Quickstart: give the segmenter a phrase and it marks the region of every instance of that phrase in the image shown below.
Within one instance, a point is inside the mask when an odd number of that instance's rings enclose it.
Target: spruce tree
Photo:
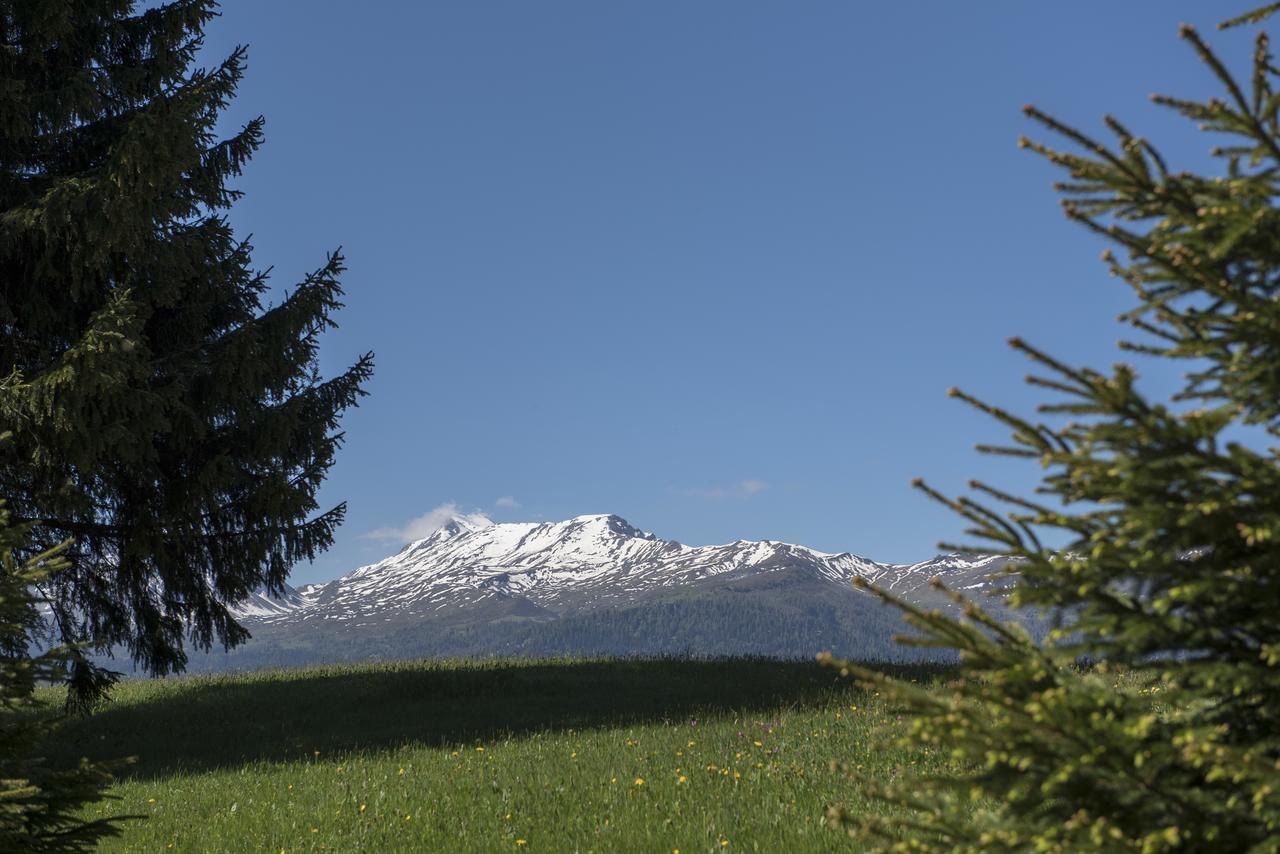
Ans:
[[[138,11],[133,0],[0,0],[0,398],[0,419],[14,438],[0,453],[0,487],[18,520],[34,522],[31,547],[36,553],[68,539],[68,568],[43,585],[62,641],[122,649],[152,675],[182,670],[187,646],[236,645],[248,636],[226,608],[258,588],[279,592],[292,565],[328,548],[345,507],[319,511],[315,495],[341,441],[337,419],[358,400],[373,363],[367,354],[339,375],[324,379],[316,368],[318,339],[340,306],[342,259],[337,253],[274,304],[268,306],[267,275],[252,266],[250,245],[234,235],[225,214],[240,194],[230,185],[264,137],[261,117],[223,139],[214,134],[219,114],[233,96],[245,66],[242,47],[211,68],[194,67],[202,29],[217,12],[212,0],[180,0]],[[100,691],[102,674],[82,659],[71,678],[78,697]]]
[[[13,525],[7,508],[0,502],[0,851],[63,852],[91,850],[100,839],[118,834],[117,819],[85,820],[79,816],[85,806],[101,798],[112,777],[106,767],[85,762],[74,768],[52,768],[37,756],[38,743],[49,738],[56,722],[36,703],[34,693],[37,683],[63,679],[72,653],[66,648],[54,649],[33,657],[30,652],[43,629],[31,589],[67,566],[58,549],[30,557],[20,565],[14,554],[25,549],[28,526]]]
[[[1072,367],[1017,339],[1011,343],[1037,366],[1028,381],[1054,397],[1027,419],[953,391],[1012,430],[1012,442],[982,450],[1026,458],[1045,469],[1038,497],[1028,499],[974,480],[974,495],[953,499],[918,485],[971,522],[969,549],[1016,557],[1013,604],[1057,614],[1062,624],[1043,644],[962,599],[968,619],[954,620],[878,593],[905,610],[916,643],[960,651],[960,677],[944,686],[914,686],[844,662],[832,662],[894,700],[911,718],[907,742],[942,752],[956,762],[954,774],[884,786],[858,781],[897,808],[897,819],[829,810],[831,821],[893,850],[1276,850],[1280,845],[1280,453],[1280,216],[1280,91],[1266,33],[1259,32],[1247,81],[1237,81],[1194,27],[1180,32],[1225,93],[1203,102],[1167,96],[1153,98],[1215,136],[1219,175],[1174,170],[1151,143],[1109,116],[1110,146],[1029,106],[1026,115],[1069,144],[1060,149],[1024,139],[1021,144],[1067,172],[1058,188],[1066,215],[1111,243],[1103,258],[1113,274],[1132,288],[1137,304],[1121,318],[1136,330],[1121,347],[1158,359],[1182,360],[1189,368],[1184,386],[1171,401],[1153,401],[1139,390],[1134,367],[1122,363],[1109,371]],[[1222,25],[1258,24],[1279,4]]]

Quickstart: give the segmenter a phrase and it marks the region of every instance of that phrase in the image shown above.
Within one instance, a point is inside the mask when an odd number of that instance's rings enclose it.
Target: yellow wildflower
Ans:
[[[645,779],[638,777],[634,781],[634,785],[638,787],[645,785]]]

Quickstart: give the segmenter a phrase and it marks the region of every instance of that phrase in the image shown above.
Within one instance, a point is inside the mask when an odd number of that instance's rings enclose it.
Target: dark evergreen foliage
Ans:
[[[318,339],[339,307],[342,258],[337,252],[275,305],[266,306],[267,275],[252,268],[249,244],[233,235],[224,213],[239,195],[229,185],[262,140],[263,120],[257,118],[226,139],[215,136],[215,123],[243,75],[243,48],[210,69],[192,67],[202,28],[216,12],[212,0],[179,0],[139,12],[131,0],[0,0],[0,417],[15,439],[0,455],[0,488],[19,519],[37,522],[31,533],[35,552],[70,538],[69,567],[44,585],[62,641],[123,648],[151,674],[182,670],[186,646],[237,645],[247,635],[224,607],[258,588],[279,591],[295,561],[312,558],[330,544],[345,507],[320,512],[314,497],[341,441],[337,419],[358,399],[373,364],[368,354],[335,378],[321,378],[316,365]],[[71,676],[78,697],[100,692],[103,675],[80,665]]]
[[[0,503],[0,851],[63,852],[91,850],[101,838],[118,834],[117,819],[84,820],[78,816],[84,806],[99,799],[112,778],[106,767],[81,761],[77,767],[55,768],[33,754],[36,744],[48,739],[56,721],[35,703],[34,693],[37,683],[63,679],[73,655],[69,649],[55,649],[33,657],[30,650],[41,625],[31,588],[67,566],[56,550],[36,555],[19,564],[14,553],[25,548],[27,527],[12,525],[8,509]]]
[[[1132,286],[1138,305],[1123,317],[1145,336],[1122,346],[1153,357],[1186,360],[1186,385],[1173,401],[1154,403],[1137,390],[1135,369],[1120,364],[1110,373],[1070,367],[1018,340],[1012,343],[1042,371],[1027,381],[1058,396],[1040,409],[1049,423],[1023,418],[956,393],[1012,429],[1012,444],[984,450],[1036,460],[1046,471],[1038,499],[1028,500],[975,481],[974,491],[1009,508],[1003,514],[970,497],[952,500],[921,486],[970,521],[981,548],[1020,558],[1014,604],[1071,614],[1071,623],[1041,644],[968,604],[968,623],[900,603],[919,632],[917,642],[961,651],[964,674],[949,694],[932,693],[846,663],[835,663],[899,702],[915,718],[910,739],[945,750],[956,759],[957,773],[944,779],[911,779],[881,795],[906,808],[906,818],[882,822],[831,810],[831,820],[894,850],[1161,850],[1274,851],[1280,844],[1280,450],[1280,216],[1275,205],[1280,171],[1280,92],[1266,34],[1258,34],[1249,83],[1239,84],[1193,27],[1180,32],[1226,91],[1202,103],[1162,95],[1154,98],[1220,137],[1221,174],[1206,176],[1172,170],[1153,145],[1107,116],[1116,143],[1107,146],[1031,107],[1026,114],[1076,147],[1071,152],[1023,141],[1069,174],[1059,188],[1067,215],[1115,244],[1103,256],[1113,274]],[[1067,541],[1065,549],[1045,549],[1040,538],[1048,530]],[[1228,23],[1258,23],[1276,6]]]

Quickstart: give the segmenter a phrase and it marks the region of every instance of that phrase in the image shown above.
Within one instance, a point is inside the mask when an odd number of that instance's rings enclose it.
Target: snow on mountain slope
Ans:
[[[389,620],[401,616],[442,617],[461,611],[475,613],[487,605],[521,609],[510,613],[559,615],[630,602],[665,591],[691,586],[715,578],[800,568],[834,584],[847,585],[858,576],[889,587],[915,589],[936,575],[975,579],[998,568],[993,559],[945,556],[911,566],[881,564],[847,553],[831,554],[777,541],[739,541],[723,545],[691,547],[638,530],[616,515],[588,515],[554,523],[493,523],[482,517],[456,517],[427,537],[410,544],[396,554],[323,585],[310,585],[278,599],[260,596],[236,614],[268,623],[320,620]]]
[[[311,600],[305,593],[286,584],[283,592],[279,595],[272,595],[263,590],[255,591],[246,599],[234,605],[228,606],[228,610],[238,619],[271,617],[290,613],[311,604]],[[308,585],[309,588],[317,585]]]
[[[1000,556],[955,554],[945,554],[916,564],[884,565],[866,576],[868,581],[895,594],[908,596],[929,586],[934,578],[938,578],[950,588],[960,592],[994,588],[990,576],[1001,572],[1008,564],[1008,559]]]

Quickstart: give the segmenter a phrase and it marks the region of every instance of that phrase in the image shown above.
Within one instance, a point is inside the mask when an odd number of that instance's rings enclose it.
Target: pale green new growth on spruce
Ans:
[[[1136,389],[1134,368],[1119,364],[1109,373],[1067,366],[1016,338],[1010,343],[1038,366],[1028,382],[1058,396],[1040,408],[1050,423],[1026,419],[952,391],[1012,429],[1012,443],[981,450],[1036,460],[1046,472],[1034,501],[973,481],[974,493],[1007,508],[1002,513],[972,498],[949,499],[919,481],[916,485],[966,518],[980,543],[966,548],[1016,557],[1013,603],[1066,615],[1066,624],[1042,643],[990,618],[975,604],[964,602],[968,622],[923,612],[881,590],[878,595],[903,609],[920,643],[959,650],[964,665],[950,692],[928,691],[844,662],[833,662],[896,701],[913,717],[910,740],[944,749],[954,760],[954,772],[885,787],[864,779],[858,783],[911,810],[908,818],[888,821],[832,807],[830,821],[892,850],[1275,850],[1280,840],[1280,452],[1272,444],[1280,433],[1280,216],[1275,207],[1280,171],[1280,91],[1266,33],[1258,33],[1249,81],[1239,83],[1193,27],[1180,32],[1226,92],[1203,103],[1160,95],[1152,98],[1225,140],[1212,151],[1224,166],[1219,176],[1172,171],[1152,144],[1107,116],[1115,142],[1105,145],[1029,106],[1026,115],[1072,144],[1068,152],[1025,139],[1019,143],[1068,172],[1059,185],[1065,214],[1113,243],[1103,260],[1137,295],[1137,306],[1121,317],[1143,337],[1120,346],[1153,357],[1189,360],[1182,391],[1166,404],[1149,400]],[[1258,24],[1280,6],[1269,6],[1223,25]],[[1047,530],[1066,546],[1050,549],[1040,543]]]

